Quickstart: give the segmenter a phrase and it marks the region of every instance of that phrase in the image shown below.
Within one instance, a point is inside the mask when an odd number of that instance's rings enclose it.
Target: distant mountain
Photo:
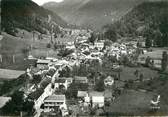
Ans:
[[[37,31],[41,33],[47,33],[47,31],[51,30],[51,23],[54,24],[56,30],[57,28],[58,30],[58,26],[65,26],[67,25],[65,21],[60,18],[59,16],[54,13],[39,6],[37,4],[30,0],[2,0],[1,2],[2,14],[1,12],[2,20],[2,30],[10,34],[15,35],[16,31],[16,28],[24,29],[28,31]]]
[[[105,27],[106,37],[112,37],[112,33],[118,36],[125,37],[133,37],[142,36],[146,38],[146,42],[147,40],[150,47],[152,41],[155,46],[161,46],[159,47],[168,46],[168,2],[167,0],[161,1],[157,1],[151,0],[147,2],[145,2],[137,6],[124,16],[118,21],[113,24],[107,25]]]
[[[66,21],[69,23],[79,25],[88,27],[92,27],[94,29],[101,29],[101,27],[108,23],[111,23],[120,18],[124,15],[128,13],[132,8],[144,1],[145,0],[64,0],[64,1],[60,3],[56,3],[52,2],[44,4],[43,7],[47,9],[51,10],[59,15]]]

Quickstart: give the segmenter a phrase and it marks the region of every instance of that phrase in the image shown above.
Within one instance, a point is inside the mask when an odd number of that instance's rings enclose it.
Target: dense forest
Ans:
[[[164,1],[161,2],[145,2],[137,6],[133,9],[126,15],[123,17],[118,21],[113,24],[111,24],[104,26],[105,34],[106,38],[108,38],[113,41],[117,40],[116,39],[116,38],[127,37],[132,37],[134,38],[139,36],[143,36],[146,40],[146,45],[147,47],[154,46],[163,47],[168,46],[168,2]]]
[[[16,28],[24,29],[28,31],[37,31],[44,34],[45,33],[47,33],[47,31],[50,31],[51,24],[54,24],[54,28],[55,32],[58,31],[58,25],[62,26],[66,26],[66,24],[60,17],[48,10],[44,9],[44,8],[39,6],[35,3],[30,0],[2,0],[1,3],[2,14],[1,12],[2,20],[2,31],[4,31],[10,34],[15,35],[17,31]],[[50,23],[49,21],[50,19]]]

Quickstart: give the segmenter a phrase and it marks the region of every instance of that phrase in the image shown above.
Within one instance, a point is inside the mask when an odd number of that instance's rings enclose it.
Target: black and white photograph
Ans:
[[[155,117],[168,117],[168,0],[0,0],[0,69],[0,117]]]

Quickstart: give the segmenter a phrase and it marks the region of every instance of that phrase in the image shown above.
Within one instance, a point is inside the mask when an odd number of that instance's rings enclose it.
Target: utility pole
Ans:
[[[15,55],[13,53],[12,60],[14,64],[15,62]]]
[[[53,43],[53,27],[55,26],[51,25],[51,43]]]
[[[0,61],[2,64],[2,55],[0,55]]]

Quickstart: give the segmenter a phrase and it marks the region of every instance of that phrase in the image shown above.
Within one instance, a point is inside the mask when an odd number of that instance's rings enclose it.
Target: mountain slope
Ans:
[[[2,20],[2,30],[10,34],[11,34],[15,35],[16,31],[16,28],[27,29],[25,30],[32,31],[37,31],[41,33],[47,33],[50,29],[51,22],[55,24],[55,25],[66,26],[66,23],[58,16],[54,13],[39,6],[35,3],[30,0],[2,0],[1,2],[2,14],[1,12]],[[48,20],[50,19],[49,16],[51,17],[51,21],[49,23]]]
[[[144,0],[64,0],[64,2],[58,3],[50,3],[44,4],[44,7],[55,12],[59,15],[66,21],[73,24],[84,26],[91,27],[94,29],[101,29],[102,26],[108,23],[112,23],[113,21],[117,20],[122,16],[124,15],[129,11],[135,6],[143,1]]]
[[[109,25],[106,26],[106,34],[112,34],[109,32],[114,32],[123,37],[126,37],[131,36],[129,37],[141,36],[145,37],[149,42],[149,43],[153,40],[155,46],[168,46],[168,1],[160,1],[155,2],[145,2],[139,5],[129,12],[128,14],[121,18],[122,19],[113,24]],[[107,35],[106,35],[107,37],[109,36]]]

